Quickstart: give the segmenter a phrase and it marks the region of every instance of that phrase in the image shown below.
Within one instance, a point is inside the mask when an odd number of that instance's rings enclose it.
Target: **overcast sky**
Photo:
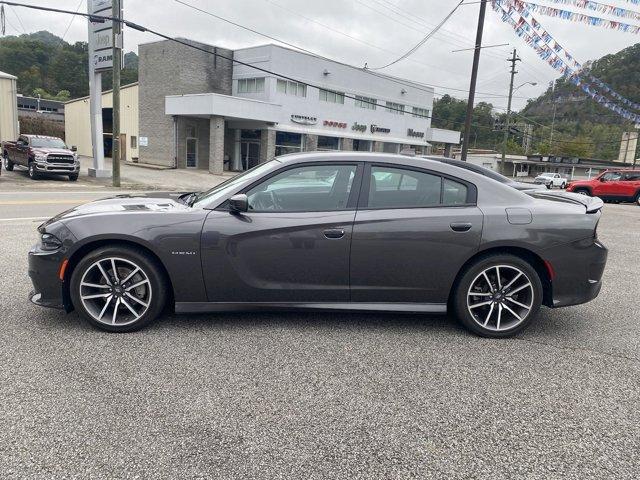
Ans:
[[[261,32],[343,62],[363,66],[365,62],[372,67],[385,65],[405,52],[414,45],[457,4],[459,0],[326,0],[313,2],[296,0],[183,0],[185,2]],[[452,89],[468,90],[473,51],[451,53],[456,49],[474,46],[479,4],[462,5],[441,31],[409,58],[383,71],[390,74],[436,86],[436,94],[448,93],[466,99],[466,93]],[[517,110],[524,105],[527,98],[537,96],[557,74],[535,54],[489,6],[485,24],[484,45],[508,43],[508,46],[484,50],[480,65],[477,100],[491,101],[498,109],[505,109],[509,77],[507,59],[511,49],[515,47],[523,61],[519,64],[516,86],[526,82],[538,82],[537,86],[524,85],[515,93],[514,106]],[[173,36],[185,37],[231,49],[272,42],[265,38],[196,11],[173,0],[123,0],[125,18]],[[543,16],[535,15],[538,20],[566,49],[582,62],[618,51],[639,41],[635,35]],[[44,13],[17,7],[7,10],[7,35],[46,29],[61,37],[69,27],[64,39],[71,42],[88,39],[86,21],[78,17],[72,21],[67,15]],[[52,6],[64,9],[86,11],[86,0],[24,0],[24,3]],[[155,36],[127,29],[125,33],[125,51],[137,51],[138,44],[155,40]],[[634,9],[633,4],[624,0],[608,0],[604,2]],[[554,5],[547,0],[537,0],[541,4]],[[501,95],[492,98],[486,94]]]

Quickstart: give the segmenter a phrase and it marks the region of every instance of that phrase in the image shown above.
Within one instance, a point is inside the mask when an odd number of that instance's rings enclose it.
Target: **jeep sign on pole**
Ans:
[[[89,37],[89,47],[91,67],[97,72],[111,69],[113,65],[113,59],[112,54],[113,50],[112,37],[112,22],[108,20],[101,22],[92,22],[90,18]],[[106,16],[112,16],[112,0],[89,0],[88,4],[89,8],[89,15]]]

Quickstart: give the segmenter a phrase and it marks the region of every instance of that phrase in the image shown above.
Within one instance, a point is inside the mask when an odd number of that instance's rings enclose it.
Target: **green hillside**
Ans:
[[[88,50],[86,42],[78,42],[71,44],[45,30],[33,33],[0,38],[0,70],[18,77],[18,92],[30,96],[40,93],[43,98],[53,98],[63,100],[89,95],[88,74]],[[137,54],[130,52],[125,55],[125,67],[122,71],[122,85],[137,81]],[[103,89],[111,89],[111,75],[103,75]]]

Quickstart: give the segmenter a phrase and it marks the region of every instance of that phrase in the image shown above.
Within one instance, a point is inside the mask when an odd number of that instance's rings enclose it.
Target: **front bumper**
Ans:
[[[608,255],[608,249],[596,239],[590,238],[551,248],[544,252],[543,258],[550,262],[553,268],[555,276],[551,283],[552,297],[549,306],[554,307],[562,307],[586,303],[597,297],[602,287],[602,278]]]
[[[78,164],[56,163],[42,162],[35,162],[35,170],[41,173],[60,174],[75,174],[79,173],[80,169],[80,165]]]
[[[40,306],[55,308],[66,308],[63,292],[63,283],[58,277],[61,265],[64,260],[64,254],[59,251],[51,252],[41,250],[37,244],[29,251],[28,258],[28,273],[33,285],[34,289],[29,295],[29,299],[34,303]]]

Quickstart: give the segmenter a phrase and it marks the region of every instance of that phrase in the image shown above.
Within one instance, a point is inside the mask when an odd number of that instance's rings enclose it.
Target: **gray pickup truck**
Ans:
[[[80,164],[76,153],[76,147],[69,148],[62,139],[56,137],[24,134],[15,141],[2,142],[2,151],[4,166],[7,171],[12,171],[16,165],[27,168],[31,179],[36,179],[43,175],[67,175],[71,181],[77,181],[80,169]]]

